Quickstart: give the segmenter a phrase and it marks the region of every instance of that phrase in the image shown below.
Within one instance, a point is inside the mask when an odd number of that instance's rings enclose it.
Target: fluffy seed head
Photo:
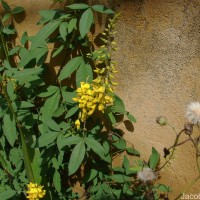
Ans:
[[[155,180],[157,177],[154,171],[151,169],[147,167],[145,168],[143,168],[143,170],[139,172],[138,171],[137,177],[140,181],[144,182],[151,181]]]
[[[192,103],[188,104],[186,111],[186,118],[188,122],[195,125],[196,124],[200,124],[200,103],[198,102],[190,102]]]

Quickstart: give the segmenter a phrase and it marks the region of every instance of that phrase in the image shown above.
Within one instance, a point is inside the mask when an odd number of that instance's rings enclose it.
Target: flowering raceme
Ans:
[[[77,89],[77,98],[73,98],[74,101],[79,103],[79,107],[81,111],[80,110],[79,117],[80,118],[75,121],[75,124],[78,130],[80,127],[80,119],[83,123],[88,117],[88,116],[92,115],[96,108],[100,111],[103,112],[105,112],[104,111],[106,104],[110,104],[113,103],[113,97],[106,94],[106,90],[105,86],[100,85],[98,86],[94,84],[84,83],[86,82],[81,82],[81,84],[80,88]]]
[[[37,184],[31,183],[31,182],[27,185],[28,187],[28,191],[26,192],[27,194],[26,198],[30,200],[38,200],[44,197],[46,193],[46,192],[47,191],[43,190],[43,186],[41,186]]]
[[[116,46],[116,42],[112,41],[115,33],[117,33],[112,30],[116,27],[115,26],[118,15],[111,19],[108,25],[108,28],[102,33],[103,37],[100,39],[105,43],[99,49],[87,54],[87,57],[92,59],[94,62],[95,68],[92,72],[96,73],[96,77],[91,83],[81,82],[80,86],[77,90],[77,97],[72,100],[78,103],[80,109],[79,116],[75,123],[76,128],[79,129],[81,125],[81,122],[85,122],[88,117],[93,114],[96,109],[103,113],[104,113],[106,106],[114,102],[114,98],[113,87],[117,84],[113,80],[114,76],[112,75],[117,72],[115,68],[115,62],[111,61],[111,55],[112,51],[116,51],[117,50]]]

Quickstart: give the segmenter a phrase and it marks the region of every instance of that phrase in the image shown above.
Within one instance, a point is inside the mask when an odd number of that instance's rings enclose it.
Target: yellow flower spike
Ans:
[[[79,103],[79,107],[80,109],[84,108],[84,104]]]
[[[79,87],[76,91],[78,92],[76,93],[81,93],[82,91],[81,87],[80,89]]]
[[[30,182],[31,183],[27,184],[28,189],[26,198],[30,200],[38,200],[44,197],[46,193],[46,192],[47,191],[43,190],[43,186],[38,185]]]
[[[117,43],[113,41],[113,42],[110,43],[113,45],[117,45]]]
[[[77,130],[80,129],[80,122],[78,118],[75,122],[75,123]]]
[[[98,106],[98,110],[101,111],[103,111],[105,107],[103,104],[99,104]]]
[[[71,99],[75,102],[78,102],[79,99],[77,98],[73,98]]]
[[[90,84],[86,83],[81,87],[84,89],[89,89],[90,88]]]
[[[88,108],[91,108],[92,104],[93,106],[92,102],[88,102],[87,105]]]
[[[110,78],[114,78],[114,76],[110,74],[109,75]]]
[[[93,109],[89,111],[88,114],[88,115],[92,115],[94,111]]]
[[[114,86],[119,85],[115,82],[111,82],[112,85]]]
[[[101,71],[98,69],[92,70],[96,73],[99,73]]]
[[[108,88],[108,91],[112,93],[113,93],[113,89],[111,88],[112,87]]]
[[[100,101],[103,96],[102,92],[101,94],[100,92],[98,96],[98,101]]]
[[[105,88],[106,87],[102,86],[98,88],[97,92],[104,93],[105,92]]]
[[[98,73],[103,74],[105,72],[106,68],[102,68],[102,70]]]

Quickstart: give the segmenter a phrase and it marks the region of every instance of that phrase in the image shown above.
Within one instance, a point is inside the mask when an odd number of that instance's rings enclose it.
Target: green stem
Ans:
[[[10,110],[11,111],[16,123],[17,127],[19,131],[22,147],[23,154],[24,158],[24,161],[26,172],[29,182],[34,182],[34,178],[32,168],[27,146],[24,134],[22,130],[22,127],[20,123],[17,118],[17,116],[13,108],[12,103],[7,93],[5,82],[6,78],[5,74],[3,74],[2,89],[6,100],[8,104],[8,106]]]
[[[2,32],[2,30],[0,30],[0,35],[3,48],[5,55],[7,60],[10,61],[8,54],[9,52],[7,44],[5,41],[5,38]],[[1,22],[1,26],[4,26],[2,24],[2,20]]]
[[[180,137],[182,133],[183,133],[185,129],[184,129],[180,131],[176,137],[174,144],[172,147],[173,147],[172,150],[172,152],[170,156],[166,162],[160,167],[158,171],[161,171],[169,162],[172,158],[174,154],[176,148]]]
[[[22,130],[22,127],[20,123],[17,118],[17,116],[14,110],[12,105],[12,101],[10,99],[8,93],[7,95],[6,84],[6,76],[7,75],[3,74],[2,83],[2,90],[4,94],[6,100],[8,104],[8,106],[10,110],[11,111],[16,123],[17,127],[19,131],[21,142],[23,154],[24,159],[24,163],[28,180],[30,181],[28,182],[35,182],[30,159],[28,151],[28,148],[26,143],[25,136]],[[8,47],[7,45],[3,34],[1,30],[0,32],[0,35],[3,46],[3,51],[4,49],[5,56],[9,63],[10,59],[9,61],[8,51],[9,53]],[[1,25],[2,27],[2,22]]]

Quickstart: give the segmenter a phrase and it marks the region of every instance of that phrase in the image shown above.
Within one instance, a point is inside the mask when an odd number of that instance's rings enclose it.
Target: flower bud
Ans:
[[[161,125],[163,126],[167,124],[167,121],[165,117],[161,116],[160,116],[156,118],[156,122]]]

